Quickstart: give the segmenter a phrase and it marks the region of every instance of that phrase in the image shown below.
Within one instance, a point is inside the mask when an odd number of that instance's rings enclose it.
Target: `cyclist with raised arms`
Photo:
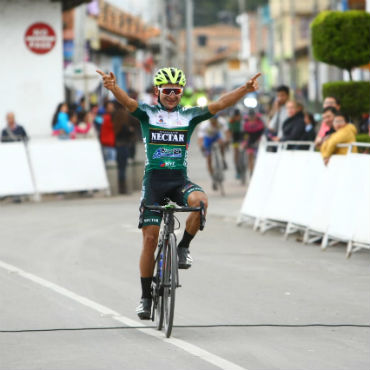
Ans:
[[[214,102],[205,107],[199,107],[185,108],[179,105],[186,82],[185,75],[182,70],[175,68],[161,68],[156,72],[153,81],[158,102],[157,106],[140,103],[133,99],[117,85],[115,76],[112,72],[106,74],[100,70],[96,71],[103,77],[104,87],[111,91],[117,100],[131,112],[133,116],[140,120],[141,127],[146,154],[146,160],[142,192],[142,198],[147,205],[163,204],[166,197],[179,204],[198,208],[202,201],[207,208],[207,197],[201,187],[191,182],[187,176],[187,157],[190,138],[197,124],[208,119],[220,111],[233,105],[246,94],[258,90],[258,83],[257,79],[261,74],[257,74],[244,85],[224,95]],[[143,246],[140,259],[140,270],[142,293],[141,299],[136,311],[140,319],[150,319],[152,302],[151,293],[151,287],[155,262],[154,257],[159,234],[161,219],[161,214],[154,211],[145,210],[142,230],[143,236]],[[200,212],[191,212],[187,219],[185,229],[182,239],[178,245],[179,268],[186,269],[192,265],[192,259],[189,253],[189,244],[199,229],[200,219]]]

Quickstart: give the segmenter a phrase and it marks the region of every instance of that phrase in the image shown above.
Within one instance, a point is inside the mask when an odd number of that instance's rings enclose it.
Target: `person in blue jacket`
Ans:
[[[70,122],[68,112],[68,106],[66,103],[62,102],[62,103],[58,104],[57,108],[54,114],[52,122],[52,127],[53,131],[59,133],[57,134],[61,134],[70,135],[74,130],[74,125]]]

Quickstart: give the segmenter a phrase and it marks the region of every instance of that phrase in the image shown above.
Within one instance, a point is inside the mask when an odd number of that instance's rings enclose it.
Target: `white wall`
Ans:
[[[25,0],[0,0],[0,20],[1,50],[0,66],[1,70],[0,97],[0,129],[5,126],[5,114],[9,111],[14,111],[18,122],[23,125],[31,137],[42,136],[49,136],[51,132],[51,120],[57,104],[64,99],[63,76],[62,15],[60,2],[55,3],[48,0],[35,0],[31,1]],[[27,49],[24,39],[24,35],[29,26],[37,22],[43,22],[49,24],[55,31],[57,38],[54,48],[47,54],[36,54]]]

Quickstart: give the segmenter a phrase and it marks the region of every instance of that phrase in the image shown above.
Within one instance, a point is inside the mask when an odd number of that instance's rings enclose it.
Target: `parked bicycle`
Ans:
[[[167,204],[163,206],[149,205],[142,204],[140,208],[140,214],[139,227],[143,224],[143,215],[145,209],[163,212],[163,223],[159,238],[155,260],[155,268],[152,286],[152,294],[153,302],[151,320],[155,321],[157,329],[162,330],[163,326],[167,339],[171,334],[173,325],[175,305],[176,288],[181,287],[179,280],[178,266],[177,247],[176,237],[174,231],[180,227],[180,223],[173,213],[178,212],[200,212],[200,230],[203,230],[205,223],[205,207],[202,201],[199,207],[177,207],[173,204]],[[177,221],[178,225],[175,229],[175,220]]]

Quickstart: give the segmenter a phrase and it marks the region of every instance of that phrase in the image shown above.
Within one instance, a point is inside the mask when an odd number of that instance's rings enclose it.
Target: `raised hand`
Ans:
[[[115,75],[111,72],[109,74],[105,74],[104,72],[100,70],[96,70],[96,72],[102,76],[103,84],[106,89],[113,91],[113,89],[117,86],[116,83],[116,79]]]
[[[257,79],[261,76],[261,73],[258,73],[250,79],[245,85],[245,88],[246,86],[248,92],[253,92],[257,90],[258,90],[259,86]]]

